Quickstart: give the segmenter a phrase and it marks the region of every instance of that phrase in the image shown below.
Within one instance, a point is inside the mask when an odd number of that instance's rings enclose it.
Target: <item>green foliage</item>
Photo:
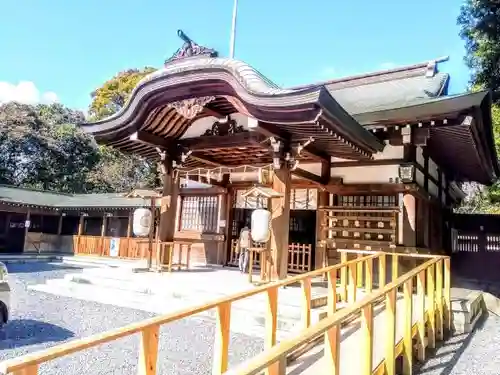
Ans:
[[[83,113],[65,108],[58,104],[33,106],[14,103],[9,103],[0,106],[0,183],[65,192],[85,192],[89,186],[86,182],[87,175],[99,158],[97,147],[93,139],[77,128],[74,123],[83,119]]]
[[[104,146],[98,146],[92,138],[75,125],[85,121],[84,113],[69,109],[60,104],[44,105],[26,105],[12,102],[0,106],[0,184],[4,184],[70,193],[115,192],[125,192],[137,187],[157,187],[160,182],[156,164],[133,155],[125,155],[117,150]],[[155,69],[145,68],[141,70],[134,69],[119,73],[92,94],[92,101],[89,111],[93,120],[101,119],[110,115],[122,108],[139,80]]]
[[[91,172],[88,177],[88,181],[93,187],[93,192],[124,192],[139,187],[157,187],[159,182],[155,180],[156,175],[151,170],[152,163],[133,155],[126,155],[112,148],[104,146],[99,146],[99,151],[100,159]]]
[[[460,34],[466,45],[466,55],[465,60],[471,71],[471,84],[472,90],[488,88],[494,91],[500,90],[500,6],[497,1],[485,0],[467,0],[461,8],[458,24],[461,28]],[[500,182],[498,181],[491,186],[473,190],[461,209],[470,212],[500,213]],[[492,110],[492,119],[495,144],[498,156],[500,154],[500,99],[499,95],[494,95],[494,104]]]
[[[155,71],[155,69],[151,67],[146,67],[142,69],[131,69],[119,73],[105,83],[91,94],[92,102],[89,108],[89,113],[90,117],[93,121],[105,118],[119,111],[125,104],[133,90],[141,79],[145,77],[146,75]]]
[[[466,0],[461,9],[460,15],[458,19],[458,23],[461,28],[460,34],[466,44],[466,56],[465,61],[472,71],[471,80],[471,84],[486,87],[496,91],[500,86],[500,71],[499,67],[500,59],[500,6],[497,1],[485,0]]]
[[[137,187],[159,187],[159,175],[155,163],[138,157],[134,155],[126,155],[114,149],[104,146],[99,147],[100,160],[89,175],[89,181],[97,192],[127,191]],[[91,94],[92,101],[89,107],[90,121],[96,121],[108,117],[123,108],[133,90],[142,78],[156,70],[150,67],[146,67],[142,69],[131,69],[119,73],[105,83]]]

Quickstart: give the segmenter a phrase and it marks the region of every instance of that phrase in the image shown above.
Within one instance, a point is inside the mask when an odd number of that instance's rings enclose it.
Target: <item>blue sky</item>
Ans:
[[[13,87],[22,81],[32,82],[41,93],[54,92],[63,104],[80,109],[86,108],[90,101],[90,92],[120,70],[148,65],[158,67],[182,44],[175,31],[181,27],[197,43],[217,49],[222,55],[228,55],[233,0],[146,0],[140,1],[120,0],[43,0],[3,1],[0,28],[0,90],[9,84]],[[450,61],[439,65],[440,69],[451,74],[451,92],[459,92],[466,89],[469,73],[463,63],[464,45],[458,35],[456,20],[462,0],[346,0],[239,0],[239,9],[235,57],[252,65],[278,84],[288,86],[324,80],[396,66],[421,62],[446,55],[450,55]]]

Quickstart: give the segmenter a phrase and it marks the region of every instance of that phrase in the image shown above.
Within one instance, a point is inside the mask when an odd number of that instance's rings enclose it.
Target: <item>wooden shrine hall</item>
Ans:
[[[266,207],[271,213],[270,262],[272,279],[283,279],[290,270],[306,271],[336,262],[337,249],[348,248],[367,250],[392,249],[396,250],[439,252],[450,249],[451,209],[465,197],[460,187],[464,180],[490,184],[500,174],[491,129],[491,97],[488,91],[449,96],[447,92],[449,76],[437,68],[443,59],[384,71],[293,88],[281,88],[246,63],[218,56],[216,51],[200,46],[179,31],[184,44],[160,69],[144,78],[133,91],[127,104],[117,113],[101,121],[81,125],[101,143],[160,162],[163,179],[159,241],[170,243],[183,235],[177,222],[188,219],[197,223],[193,241],[205,241],[210,234],[223,247],[225,256],[219,262],[227,264],[234,262],[234,242],[253,208]],[[218,186],[224,197],[215,202],[217,209],[207,209],[201,198],[178,207],[179,181],[181,177]],[[254,186],[270,187],[277,195],[272,198],[246,194]],[[295,270],[290,263],[297,252],[300,265]]]

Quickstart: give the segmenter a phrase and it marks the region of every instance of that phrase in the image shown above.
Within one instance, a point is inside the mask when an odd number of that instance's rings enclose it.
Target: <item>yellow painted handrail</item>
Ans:
[[[246,361],[235,368],[224,374],[231,375],[257,375],[274,363],[278,362],[298,348],[323,334],[325,335],[325,355],[328,359],[327,363],[331,365],[332,369],[326,369],[327,373],[339,374],[339,363],[340,329],[340,325],[352,315],[362,313],[362,325],[371,326],[373,322],[372,312],[365,313],[366,309],[372,307],[374,303],[384,297],[393,294],[389,299],[395,299],[395,293],[399,287],[405,285],[424,272],[432,270],[435,265],[445,262],[445,278],[444,282],[449,289],[449,258],[440,256],[429,260],[388,284],[349,306],[334,313],[313,326],[309,327],[298,334],[296,338],[284,341],[264,352]],[[369,353],[362,353],[368,364],[366,374],[372,374],[372,366],[371,362],[373,348],[368,344]],[[449,292],[445,291],[444,302],[448,309],[450,308]],[[381,364],[374,373],[384,373],[384,368],[380,370]],[[450,315],[445,318],[447,326],[451,323]],[[368,332],[371,337],[367,340],[373,340],[373,329]],[[411,353],[403,359],[411,362]],[[410,333],[409,346],[411,346],[412,333]],[[404,294],[412,294],[411,288]],[[438,308],[444,304],[437,302]],[[385,373],[391,374],[395,373],[390,370]],[[411,327],[410,332],[414,326],[410,320]],[[435,308],[431,303],[430,310]],[[435,294],[432,288],[430,294]],[[336,349],[332,350],[332,343]],[[372,320],[366,323],[365,320]],[[393,369],[393,364],[389,367]]]
[[[311,277],[319,276],[331,272],[348,267],[355,267],[357,263],[376,258],[380,255],[376,253],[364,257],[292,277],[266,285],[260,286],[250,290],[241,292],[203,304],[168,314],[163,315],[99,334],[93,335],[86,338],[75,340],[33,353],[5,361],[0,363],[0,373],[6,374],[30,368],[37,368],[42,363],[137,333],[141,332],[143,336],[143,343],[151,340],[151,330],[156,330],[159,326],[192,316],[211,309],[217,309],[217,321],[218,329],[216,333],[216,341],[215,350],[220,352],[214,355],[214,367],[220,367],[212,373],[222,373],[226,371],[227,361],[227,344],[230,338],[225,336],[229,330],[228,311],[232,303],[264,292],[268,293],[270,305],[275,305],[274,311],[268,311],[269,321],[265,323],[272,326],[267,330],[271,331],[268,347],[274,346],[277,326],[277,290],[281,287],[301,282],[304,293],[304,302],[309,305],[304,307],[305,312],[309,317],[305,320],[310,324],[310,291],[311,286],[310,281]],[[38,374],[35,369],[31,374]],[[146,372],[151,375],[157,372]]]
[[[268,374],[282,374],[285,370],[287,354],[316,337],[323,334],[333,364],[337,366],[339,360],[334,353],[339,353],[340,339],[340,324],[352,315],[360,312],[363,320],[362,329],[367,332],[371,332],[373,308],[374,301],[395,294],[398,287],[404,284],[405,296],[413,290],[406,284],[416,276],[421,277],[423,272],[429,272],[437,276],[443,276],[442,280],[427,279],[427,297],[442,298],[431,309],[436,312],[435,318],[429,318],[429,323],[434,336],[439,338],[443,327],[448,327],[450,322],[449,267],[449,258],[436,257],[398,278],[397,258],[412,255],[375,253],[368,255],[358,254],[356,259],[347,261],[347,253],[342,253],[342,263],[272,283],[193,307],[157,317],[99,334],[61,344],[44,350],[1,362],[0,373],[27,374],[34,375],[38,374],[39,365],[48,361],[137,333],[141,333],[141,344],[139,354],[139,374],[156,375],[158,352],[159,326],[192,316],[211,309],[216,309],[216,327],[212,374],[227,373],[230,335],[231,307],[234,302],[262,293],[267,294],[265,352],[229,373],[238,374],[255,374],[266,368]],[[301,283],[302,318],[304,331],[296,339],[276,344],[278,308],[278,289],[286,285]],[[328,318],[311,327],[311,277],[328,275]],[[392,282],[386,285],[386,256],[392,256]],[[379,275],[378,288],[373,292],[373,262],[378,259]],[[363,299],[357,301],[356,292],[361,283],[368,295]],[[340,299],[353,304],[337,312],[337,301],[340,293]],[[417,285],[420,295],[424,284]],[[340,276],[340,287],[337,286],[337,276]],[[435,288],[443,287],[440,291]]]

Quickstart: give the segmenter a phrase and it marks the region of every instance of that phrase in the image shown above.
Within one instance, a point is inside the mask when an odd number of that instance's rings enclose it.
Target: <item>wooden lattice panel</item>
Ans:
[[[400,209],[396,207],[379,208],[381,207],[355,207],[334,206],[321,208],[322,213],[322,230],[327,231],[326,240],[330,248],[349,248],[367,250],[374,250],[393,247],[396,245],[397,237],[397,215]]]

